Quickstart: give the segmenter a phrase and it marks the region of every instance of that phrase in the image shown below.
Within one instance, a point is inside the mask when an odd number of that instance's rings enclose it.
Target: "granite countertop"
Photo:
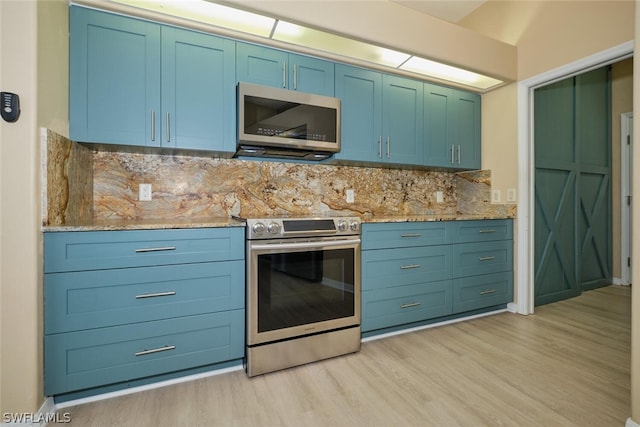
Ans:
[[[378,215],[365,215],[361,217],[364,224],[365,223],[381,223],[404,222],[424,222],[447,221],[470,220],[506,219],[511,219],[514,217],[508,216],[499,216],[488,214],[453,214],[449,215],[433,214],[410,215],[398,214],[380,214]]]
[[[43,226],[42,232],[91,231],[139,230],[164,229],[207,228],[245,227],[245,222],[240,219],[225,217],[213,217],[211,218],[178,218],[156,219],[144,219],[134,220],[130,219],[96,220],[58,226]],[[360,216],[363,223],[423,222],[469,220],[505,219],[512,217],[479,214],[471,215],[458,214],[454,215],[425,214],[421,215],[385,214]]]
[[[206,228],[244,227],[245,223],[243,221],[227,217],[211,217],[209,218],[178,218],[156,219],[144,219],[134,220],[128,219],[106,220],[97,220],[59,226],[43,226],[42,231],[47,232],[82,231],[99,231],[130,230],[165,229]]]

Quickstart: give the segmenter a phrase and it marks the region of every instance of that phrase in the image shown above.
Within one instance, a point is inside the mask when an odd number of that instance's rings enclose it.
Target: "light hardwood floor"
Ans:
[[[505,313],[367,342],[362,345],[361,352],[249,379],[240,371],[63,409],[59,412],[70,412],[73,426],[443,426],[623,426],[630,412],[630,288],[612,286],[587,292],[576,298],[536,308],[536,315],[527,316]]]

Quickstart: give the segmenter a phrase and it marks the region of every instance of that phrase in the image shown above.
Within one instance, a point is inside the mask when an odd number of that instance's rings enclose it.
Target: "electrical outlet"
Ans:
[[[436,202],[439,203],[443,203],[443,192],[441,191],[437,191],[436,194]]]
[[[506,201],[509,203],[515,203],[516,201],[516,189],[512,188],[508,189],[507,190]]]
[[[349,203],[354,203],[355,199],[355,191],[352,189],[347,189],[346,192],[346,202]]]
[[[139,200],[142,201],[151,201],[152,199],[152,186],[151,184],[141,183],[143,184],[139,184]]]
[[[494,203],[501,203],[501,190],[492,190],[492,198],[491,202]]]

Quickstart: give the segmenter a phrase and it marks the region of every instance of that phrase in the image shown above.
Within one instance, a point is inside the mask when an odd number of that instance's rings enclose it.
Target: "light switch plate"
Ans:
[[[152,199],[152,184],[142,183],[140,184],[139,185],[139,200],[142,201],[151,201]]]
[[[352,189],[347,189],[346,192],[346,199],[347,203],[354,203],[355,199],[355,191]]]
[[[494,203],[501,203],[501,190],[492,190],[492,198],[491,202]]]
[[[509,188],[511,189],[507,189],[506,200],[509,203],[515,203],[516,201],[516,189],[514,188]]]
[[[437,191],[436,194],[436,202],[439,203],[443,203],[443,192],[441,191]]]

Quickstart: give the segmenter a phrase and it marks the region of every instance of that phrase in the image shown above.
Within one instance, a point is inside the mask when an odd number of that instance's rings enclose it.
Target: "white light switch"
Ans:
[[[355,191],[352,189],[347,189],[346,192],[346,199],[347,203],[354,203],[355,199]]]
[[[501,190],[492,190],[492,198],[491,202],[494,203],[501,203]]]
[[[139,200],[142,201],[151,201],[152,199],[152,186],[151,184],[141,183],[143,184],[139,184]]]
[[[443,201],[443,192],[441,191],[437,191],[436,194],[436,202],[438,203],[442,203]]]
[[[506,201],[509,203],[515,203],[516,201],[516,189],[512,188],[508,189],[507,190]]]

